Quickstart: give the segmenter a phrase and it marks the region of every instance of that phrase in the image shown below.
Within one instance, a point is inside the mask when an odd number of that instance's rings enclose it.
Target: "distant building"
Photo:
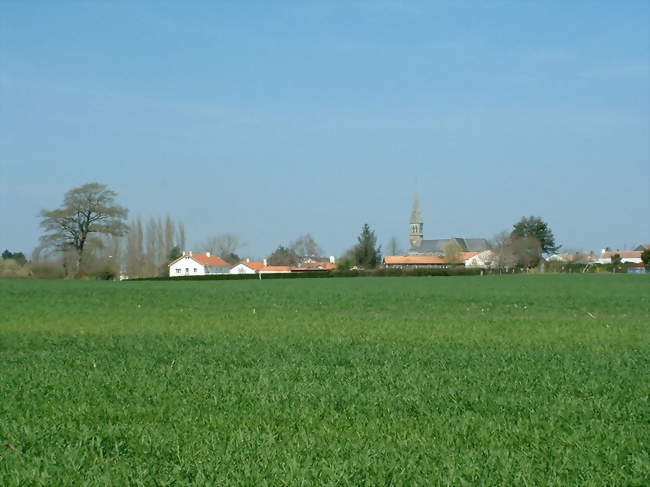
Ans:
[[[641,257],[642,251],[608,251],[603,249],[597,261],[600,264],[611,264],[611,258],[616,254],[620,255],[622,263],[626,263],[641,264],[642,262]]]
[[[455,244],[460,252],[481,252],[489,249],[490,247],[486,239],[482,238],[459,238],[459,237],[444,239],[425,240],[423,237],[423,221],[419,198],[415,197],[410,222],[410,228],[409,239],[410,247],[408,251],[408,255],[436,255],[440,256],[444,255],[446,247],[451,244]]]
[[[229,271],[230,274],[260,274],[283,273],[290,273],[292,268],[289,266],[268,266],[266,258],[262,261],[248,261],[240,263],[233,267]]]
[[[554,254],[548,257],[545,261],[552,262],[572,263],[579,264],[587,264],[595,261],[595,256],[593,252],[589,253],[580,253],[570,254],[562,253]]]
[[[175,260],[169,264],[169,277],[193,276],[210,275],[227,274],[231,268],[230,264],[219,257],[208,252],[204,253],[194,253],[190,252],[183,252],[182,256]]]
[[[650,249],[650,244],[640,244],[633,250],[638,251],[644,252],[642,251],[646,250]]]
[[[327,261],[323,258],[308,259],[291,268],[291,272],[303,272],[324,271],[335,270],[336,268],[335,259],[332,255]]]
[[[465,265],[467,260],[472,258],[479,254],[478,252],[460,252],[457,256],[456,260],[451,262],[447,260],[444,256],[432,255],[416,255],[394,256],[384,256],[384,266],[388,268],[413,269],[416,268],[442,268],[455,267]]]

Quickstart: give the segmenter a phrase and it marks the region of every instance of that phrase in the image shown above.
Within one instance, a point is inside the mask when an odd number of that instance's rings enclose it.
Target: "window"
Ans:
[[[176,271],[177,274],[180,274],[181,273],[181,269],[179,268],[177,268]]]
[[[195,274],[197,272],[197,268],[194,268],[193,271]]]

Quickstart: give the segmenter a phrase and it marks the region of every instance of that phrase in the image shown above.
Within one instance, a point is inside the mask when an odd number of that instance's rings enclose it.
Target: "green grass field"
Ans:
[[[650,280],[645,276],[613,275],[522,275],[444,278],[375,278],[189,282],[146,282],[0,281],[0,442],[0,472],[1,486],[62,485],[405,485],[562,485],[609,486],[650,485]]]

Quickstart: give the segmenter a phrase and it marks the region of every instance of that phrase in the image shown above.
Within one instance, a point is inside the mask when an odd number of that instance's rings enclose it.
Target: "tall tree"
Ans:
[[[641,259],[644,264],[646,267],[650,266],[650,249],[644,249],[641,254]]]
[[[92,234],[122,236],[128,231],[125,222],[128,210],[115,202],[117,194],[105,185],[97,183],[91,183],[69,190],[64,196],[63,207],[53,210],[41,210],[41,227],[47,232],[41,238],[42,246],[62,251],[73,250],[76,256],[76,267],[77,271],[82,267],[85,246]]]
[[[553,234],[547,223],[543,221],[540,217],[534,216],[522,217],[521,220],[514,224],[511,234],[512,237],[521,238],[533,238],[539,241],[541,253],[547,254],[557,252],[561,246],[556,244]]]
[[[144,240],[141,220],[139,218],[130,223],[127,238],[127,255],[126,259],[127,267],[127,273],[130,278],[143,277],[143,240]]]
[[[392,236],[387,245],[387,251],[389,255],[401,255],[403,251],[396,236]]]
[[[267,259],[268,264],[274,266],[293,266],[297,265],[299,261],[299,257],[291,248],[280,245]]]
[[[200,246],[202,250],[208,251],[219,256],[231,264],[235,264],[239,262],[240,258],[238,253],[246,244],[239,236],[233,233],[221,233],[209,238]]]
[[[365,223],[358,238],[358,242],[354,247],[352,252],[354,259],[356,265],[373,268],[377,266],[381,261],[381,246],[377,246],[377,238],[374,231],[370,229],[369,225]]]
[[[164,236],[164,248],[163,252],[167,260],[166,264],[175,259],[171,259],[172,251],[175,245],[175,233],[174,224],[172,219],[170,215],[167,215],[165,219]]]
[[[463,250],[458,242],[452,239],[443,249],[445,259],[447,262],[452,264],[459,263],[460,258],[460,254]]]
[[[290,247],[293,252],[302,259],[318,257],[322,257],[324,253],[321,247],[309,233],[308,233],[299,237],[290,244]]]
[[[186,233],[184,224],[180,221],[177,225],[177,239],[176,241],[178,246],[184,251],[186,247]]]

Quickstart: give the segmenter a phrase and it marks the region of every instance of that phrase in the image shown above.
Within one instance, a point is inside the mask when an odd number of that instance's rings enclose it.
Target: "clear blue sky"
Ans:
[[[191,245],[219,232],[236,232],[250,243],[248,253],[258,257],[309,231],[329,254],[339,254],[354,243],[362,224],[368,221],[384,244],[394,234],[405,246],[413,192],[421,193],[426,238],[489,237],[526,215],[539,215],[549,223],[560,244],[573,249],[619,248],[650,241],[650,99],[649,92],[650,8],[648,2],[413,1],[99,2],[1,2],[0,12],[0,247],[30,252],[38,242],[38,210],[58,207],[64,191],[92,180],[110,185],[133,216],[170,215],[186,224]]]

